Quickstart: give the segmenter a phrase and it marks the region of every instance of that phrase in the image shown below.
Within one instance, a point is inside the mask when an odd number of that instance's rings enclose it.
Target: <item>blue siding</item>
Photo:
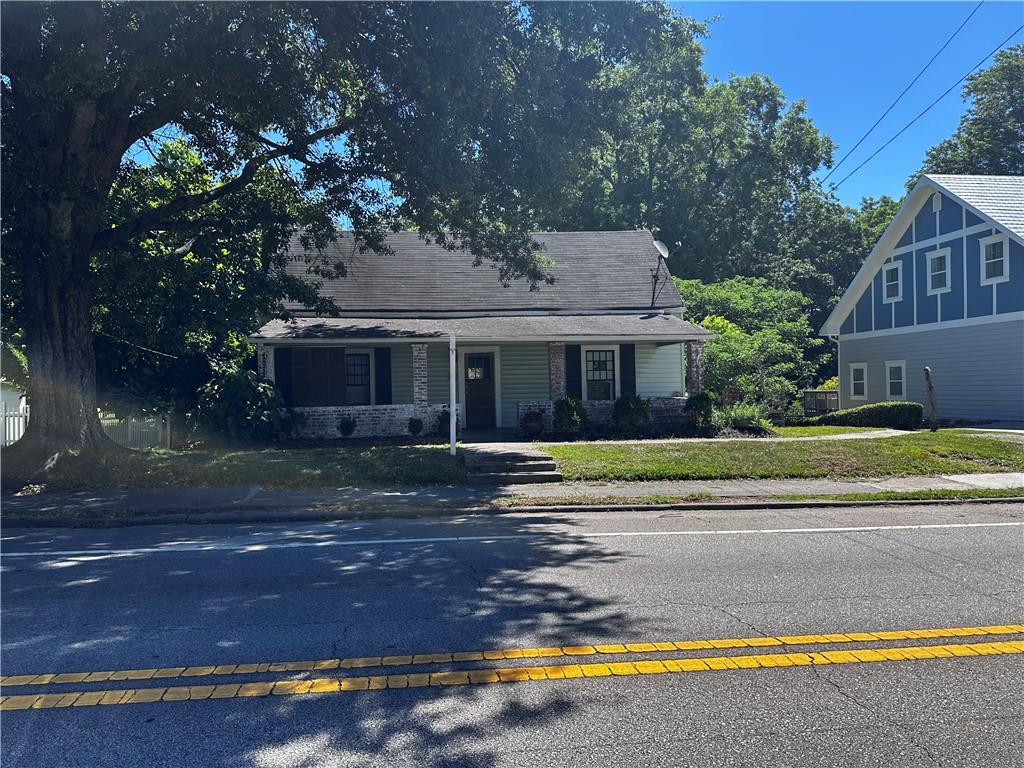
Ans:
[[[914,325],[914,304],[915,298],[913,288],[914,281],[913,262],[913,253],[907,253],[895,257],[896,261],[902,262],[902,292],[903,300],[894,303],[894,320],[897,327]]]
[[[963,211],[962,207],[947,196],[943,195],[941,210],[939,216],[939,222],[940,234],[947,234],[951,232],[962,230]]]
[[[863,332],[872,330],[872,294],[871,289],[867,289],[864,293],[856,306],[856,332]]]
[[[999,314],[1020,311],[1024,310],[1024,246],[1011,239],[1009,243],[1009,270],[1010,280],[996,285],[997,297],[997,310]]]
[[[949,262],[951,291],[942,295],[941,300],[941,320],[945,321],[964,318],[963,273],[963,246],[961,237],[956,239],[941,242],[939,247],[950,248]]]
[[[891,304],[887,304],[883,302],[882,274],[880,270],[875,276],[873,281],[874,309],[874,327],[876,330],[881,329],[886,329],[891,327],[892,311]]]
[[[982,219],[977,216],[969,210],[965,211],[966,217],[966,226],[969,227],[977,225],[984,223]]]
[[[922,324],[936,322],[938,318],[938,297],[934,295],[927,295],[928,279],[928,265],[926,254],[935,248],[918,249],[915,253],[915,262],[918,279],[916,289],[917,315],[917,323]]]
[[[911,245],[913,242],[913,226],[908,227],[896,245],[897,249],[898,248]]]
[[[925,202],[915,219],[915,242],[920,242],[932,238],[936,235],[935,228],[935,215],[932,209],[931,201],[929,197]]]
[[[967,317],[983,316],[992,314],[992,306],[993,294],[991,286],[984,286],[980,284],[980,249],[979,240],[991,234],[991,231],[984,231],[980,233],[970,235],[966,238],[967,244]]]

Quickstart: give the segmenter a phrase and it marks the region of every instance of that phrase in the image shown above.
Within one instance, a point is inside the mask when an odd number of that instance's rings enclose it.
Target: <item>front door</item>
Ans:
[[[495,400],[494,355],[491,351],[487,353],[466,353],[465,358],[465,379],[464,383],[466,422],[466,429],[483,429],[495,427]]]

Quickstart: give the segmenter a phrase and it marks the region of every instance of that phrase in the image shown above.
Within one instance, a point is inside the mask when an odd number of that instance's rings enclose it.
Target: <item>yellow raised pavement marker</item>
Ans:
[[[882,663],[923,659],[943,659],[1024,653],[1024,641],[994,641],[985,643],[912,646],[875,650],[863,649],[817,653],[788,652],[626,662],[572,664],[479,669],[418,674],[379,675],[367,677],[332,678],[282,681],[263,681],[240,685],[170,687],[9,696],[0,699],[0,710],[5,711],[164,702],[202,701],[212,699],[299,695],[406,688],[496,684],[516,682],[654,675],[835,664]]]
[[[235,675],[402,666],[415,666],[486,660],[510,660],[595,655],[619,655],[736,648],[843,644],[853,642],[887,642],[912,639],[931,639],[1024,634],[1024,624],[999,625],[886,631],[815,634],[672,641],[661,641],[500,649],[383,656],[373,656],[318,660],[191,666],[68,673],[25,674],[0,677],[0,687],[78,683]]]

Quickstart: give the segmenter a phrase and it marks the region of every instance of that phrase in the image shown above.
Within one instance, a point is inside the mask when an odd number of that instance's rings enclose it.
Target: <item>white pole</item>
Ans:
[[[456,341],[454,333],[449,335],[449,416],[450,438],[450,453],[452,456],[456,455],[456,427],[457,423],[456,402]]]

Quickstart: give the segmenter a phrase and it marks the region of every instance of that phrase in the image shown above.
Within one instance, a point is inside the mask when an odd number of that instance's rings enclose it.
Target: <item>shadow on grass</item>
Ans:
[[[381,522],[237,530],[236,549],[107,555],[98,550],[124,548],[125,532],[90,532],[84,547],[81,533],[34,531],[5,538],[5,551],[35,548],[89,550],[97,554],[4,560],[4,672],[80,671],[422,653],[622,640],[637,630],[615,599],[582,586],[586,571],[625,563],[628,556],[604,543],[563,535],[571,524],[562,519],[535,516],[429,522]],[[210,765],[310,766],[347,762],[382,765],[398,755],[416,765],[492,766],[498,761],[502,732],[536,726],[571,714],[578,705],[557,684],[433,688],[82,710],[73,714],[103,722],[112,717],[157,718],[162,731],[144,735],[148,746]],[[191,547],[223,546],[225,532],[192,529],[132,531],[132,547],[160,546],[173,542]],[[103,727],[77,735],[77,748],[85,755],[105,749]],[[415,540],[399,544],[331,545],[339,539],[377,541],[391,536]],[[5,719],[5,731],[37,716],[64,717],[63,713],[43,712]],[[57,763],[61,746],[33,743],[34,752]],[[461,536],[511,537],[484,541],[430,541]],[[202,737],[205,728],[224,737]],[[195,738],[180,738],[196,727]],[[17,732],[4,734],[18,744]]]

